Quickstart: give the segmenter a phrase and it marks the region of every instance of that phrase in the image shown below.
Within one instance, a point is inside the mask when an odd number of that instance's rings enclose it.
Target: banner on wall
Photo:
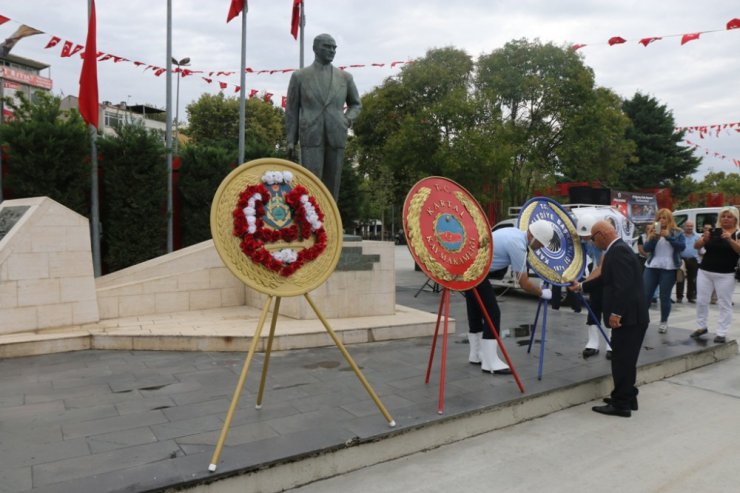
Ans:
[[[612,190],[611,205],[618,210],[634,224],[643,224],[655,221],[655,216],[658,209],[657,199],[654,193],[639,193],[616,191]]]

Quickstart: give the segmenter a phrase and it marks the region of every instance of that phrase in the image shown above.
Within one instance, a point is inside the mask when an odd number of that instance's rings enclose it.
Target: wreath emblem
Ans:
[[[306,188],[300,185],[290,188],[293,177],[291,171],[268,171],[261,178],[262,183],[250,185],[240,193],[236,206],[232,213],[234,222],[233,235],[241,239],[240,246],[242,252],[254,262],[285,277],[292,275],[307,262],[318,258],[324,251],[327,245],[327,235],[323,224],[324,216],[314,197],[310,196]],[[273,227],[276,222],[273,218],[267,218],[266,201],[272,204],[275,200],[267,187],[290,189],[283,196],[284,205],[281,200],[275,207],[278,218],[277,222],[283,225],[274,229],[266,226],[266,221]],[[287,247],[271,253],[265,245],[282,240],[289,243],[299,240],[307,240],[314,235],[314,245],[298,250]]]

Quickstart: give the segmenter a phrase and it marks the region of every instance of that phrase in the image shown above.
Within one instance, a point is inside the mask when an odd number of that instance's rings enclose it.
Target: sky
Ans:
[[[740,29],[726,30],[727,22],[740,17],[740,4],[735,0],[614,1],[610,0],[372,0],[306,0],[305,64],[313,62],[311,43],[316,34],[329,33],[337,40],[336,66],[366,65],[349,68],[362,95],[400,71],[401,64],[391,68],[391,63],[421,58],[429,49],[453,46],[476,58],[502,47],[511,40],[524,38],[566,46],[585,44],[579,51],[585,64],[594,71],[597,86],[610,88],[623,98],[631,98],[637,91],[655,98],[672,112],[677,126],[686,127],[740,123]],[[156,77],[148,65],[166,67],[167,0],[97,0],[97,51],[130,59],[131,63],[98,62],[100,101],[153,105],[164,109],[166,103],[166,76]],[[176,59],[191,58],[191,70],[205,72],[180,79],[179,104],[180,120],[186,120],[186,106],[204,94],[220,92],[219,81],[228,83],[224,93],[232,97],[239,82],[241,17],[226,23],[230,0],[172,0],[172,54]],[[87,0],[0,0],[0,14],[12,20],[0,26],[0,39],[6,38],[22,23],[45,32],[20,40],[11,53],[51,65],[42,74],[53,79],[55,95],[77,95],[81,57],[60,57],[64,41],[85,45],[87,26]],[[286,93],[290,74],[281,70],[299,68],[299,44],[290,34],[292,0],[250,0],[247,16],[247,65],[256,71],[247,75],[246,89],[271,92],[277,104]],[[699,179],[709,171],[740,172],[733,159],[740,160],[740,126],[700,138],[698,131],[687,135],[704,161],[695,177]],[[681,45],[682,34],[705,32],[697,39]],[[640,39],[657,36],[664,38],[644,46],[638,43]],[[44,49],[53,35],[62,39],[56,47]],[[617,35],[628,42],[611,46],[606,42]],[[176,99],[176,80],[173,76],[172,105]],[[278,70],[273,74],[256,74],[261,70]],[[234,71],[230,76],[207,73]],[[146,63],[136,67],[133,61]],[[202,77],[212,78],[210,85]]]

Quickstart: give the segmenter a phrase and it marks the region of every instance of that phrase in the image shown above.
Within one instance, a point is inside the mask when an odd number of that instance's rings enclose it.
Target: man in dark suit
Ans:
[[[331,65],[336,52],[336,42],[329,34],[320,34],[314,39],[313,46],[315,57],[313,64],[293,73],[289,83],[286,106],[286,129],[289,160],[295,158],[295,144],[300,141],[301,151],[301,164],[318,177],[325,184],[336,201],[338,197],[348,129],[360,113],[361,103],[358,91],[350,74]]]
[[[610,397],[604,399],[605,405],[592,407],[593,411],[603,414],[630,418],[632,410],[637,410],[636,365],[649,320],[648,308],[645,300],[641,266],[638,258],[630,246],[620,239],[614,227],[606,221],[598,221],[592,227],[591,232],[592,240],[597,247],[604,251],[600,275],[580,284],[575,281],[569,289],[576,291],[582,289],[586,291],[601,289],[603,296],[602,310],[604,322],[607,326],[613,329],[611,338],[612,354],[611,364],[614,387]]]

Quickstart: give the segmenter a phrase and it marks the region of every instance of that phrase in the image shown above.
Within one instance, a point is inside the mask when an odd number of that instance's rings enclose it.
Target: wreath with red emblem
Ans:
[[[318,258],[324,251],[327,245],[327,236],[323,223],[324,215],[314,197],[310,196],[305,187],[298,185],[285,195],[285,202],[291,210],[293,221],[291,226],[277,230],[266,228],[263,218],[265,214],[264,200],[270,195],[263,183],[249,186],[240,193],[238,202],[233,212],[234,226],[233,234],[241,239],[240,246],[242,252],[254,262],[285,277],[292,275],[307,262]],[[313,246],[296,252],[289,248],[273,253],[264,248],[266,244],[281,240],[288,242],[307,239],[312,235],[316,236]],[[289,183],[292,176],[286,171],[285,183]],[[280,172],[268,172],[268,174],[280,174]]]

